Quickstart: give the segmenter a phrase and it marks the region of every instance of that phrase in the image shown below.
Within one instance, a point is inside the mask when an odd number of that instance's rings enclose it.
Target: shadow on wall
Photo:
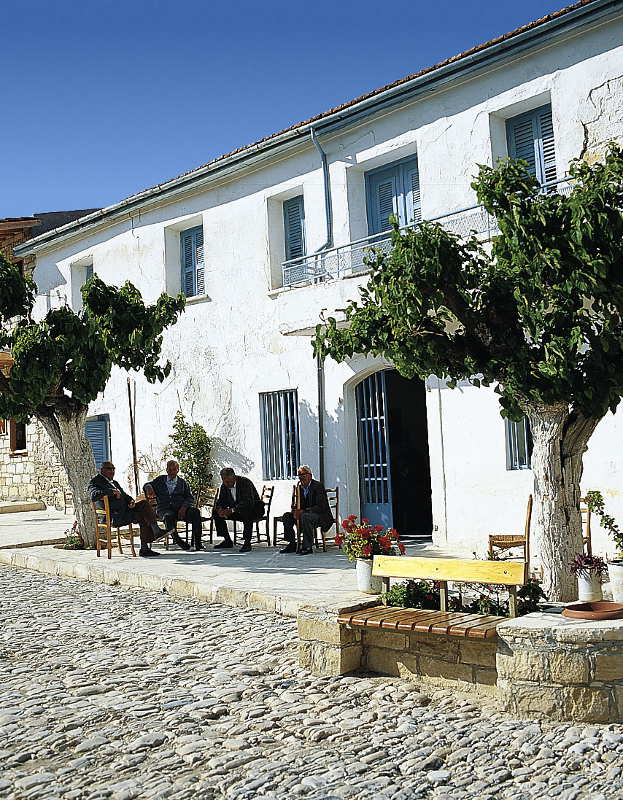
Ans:
[[[342,518],[349,513],[358,513],[358,511],[347,511],[345,506],[348,490],[346,478],[346,468],[348,456],[345,445],[344,414],[343,404],[341,400],[334,412],[325,412],[324,419],[324,485],[328,488],[340,487],[340,514]],[[300,462],[311,465],[315,478],[320,479],[320,462],[318,440],[318,415],[306,400],[299,402]]]
[[[212,459],[214,466],[214,485],[220,484],[219,471],[224,467],[232,467],[237,474],[245,476],[252,472],[255,465],[253,461],[237,451],[233,449],[219,437],[211,437],[212,447]]]

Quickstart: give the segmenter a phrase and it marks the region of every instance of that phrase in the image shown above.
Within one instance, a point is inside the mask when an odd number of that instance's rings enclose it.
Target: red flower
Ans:
[[[368,557],[372,555],[372,549],[370,545],[364,545],[362,549],[362,553],[364,557]]]
[[[406,551],[405,545],[401,542],[399,541],[397,544],[401,554],[404,554]]]
[[[384,530],[383,526],[379,525],[375,525],[377,526],[374,526],[374,531],[379,532],[383,531]]]
[[[341,534],[336,534],[335,539],[335,543],[337,546],[341,546],[344,540]]]
[[[369,524],[369,520],[366,518],[362,518],[361,522],[366,525]]]

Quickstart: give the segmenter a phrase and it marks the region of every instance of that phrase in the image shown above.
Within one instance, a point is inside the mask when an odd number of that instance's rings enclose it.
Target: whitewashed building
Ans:
[[[273,512],[285,510],[297,462],[308,462],[328,486],[340,486],[342,514],[360,513],[410,532],[429,534],[442,546],[485,552],[487,534],[521,531],[526,500],[532,486],[528,435],[523,426],[503,422],[493,391],[464,386],[452,391],[436,379],[406,381],[385,362],[361,356],[343,364],[315,362],[309,340],[320,314],[339,311],[367,279],[362,259],[365,247],[382,241],[392,212],[404,221],[439,218],[455,230],[486,229],[489,221],[478,207],[470,184],[478,163],[490,164],[510,154],[528,158],[542,182],[562,181],[571,158],[599,158],[610,139],[623,140],[623,2],[591,0],[573,6],[216,160],[19,246],[16,255],[35,257],[41,306],[62,301],[78,307],[81,287],[90,269],[108,283],[134,282],[150,302],[162,291],[188,294],[187,310],[165,337],[164,353],[174,365],[166,382],[152,386],[137,377],[137,434],[139,454],[158,458],[179,408],[217,439],[217,464],[229,464],[261,484],[277,485]],[[613,513],[622,519],[623,413],[601,422],[586,457],[585,488],[601,488]],[[126,375],[118,370],[92,408],[94,429],[104,435],[98,453],[113,456],[120,473],[128,475],[131,461]]]

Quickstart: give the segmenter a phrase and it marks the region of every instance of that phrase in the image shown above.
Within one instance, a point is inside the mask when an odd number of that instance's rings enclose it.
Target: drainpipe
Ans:
[[[325,472],[324,427],[325,403],[325,383],[324,360],[319,354],[316,359],[317,373],[318,425],[318,451],[319,481],[324,484]],[[326,242],[314,253],[319,253],[333,246],[333,220],[329,170],[327,157],[316,135],[315,130],[311,126],[310,135],[313,143],[320,156],[323,170],[323,185],[325,205],[326,231]]]

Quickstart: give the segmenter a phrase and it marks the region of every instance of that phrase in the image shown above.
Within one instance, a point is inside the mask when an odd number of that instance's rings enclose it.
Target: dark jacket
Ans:
[[[102,497],[108,496],[111,515],[111,521],[114,526],[122,526],[128,524],[131,520],[132,514],[128,504],[133,503],[133,498],[124,491],[118,482],[114,480],[110,481],[98,472],[91,480],[88,486],[88,491],[91,501],[95,503],[98,508],[104,508]],[[121,492],[121,498],[117,499],[114,495],[114,488]]]
[[[309,490],[306,498],[302,485],[300,489],[301,508],[308,511],[318,514],[320,518],[320,526],[323,531],[327,531],[332,526],[335,521],[329,505],[325,488],[319,481],[312,479],[309,485]],[[296,495],[296,491],[293,492],[293,510],[295,509]]]
[[[161,517],[167,512],[176,511],[183,507],[191,507],[196,503],[188,484],[184,479],[179,476],[177,478],[177,483],[173,493],[169,494],[167,486],[167,475],[160,475],[151,481],[145,484],[144,488],[151,486],[156,496],[157,504],[157,515]]]
[[[221,507],[234,509],[234,515],[242,519],[260,520],[264,515],[264,505],[253,483],[250,479],[240,476],[236,476],[236,499],[234,500],[229,489],[222,484],[220,488],[214,507],[215,509]]]

